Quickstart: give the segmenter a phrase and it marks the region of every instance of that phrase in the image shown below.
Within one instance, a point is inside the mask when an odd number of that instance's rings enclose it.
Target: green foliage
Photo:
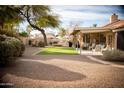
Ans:
[[[21,10],[20,8],[21,13],[23,16],[23,17],[27,19],[32,28],[33,28],[38,29],[37,28],[38,27],[38,28],[42,28],[40,27],[44,28],[49,27],[54,27],[52,28],[58,27],[58,26],[60,22],[60,21],[57,15],[53,14],[49,6],[43,5],[38,6],[36,5],[32,5],[28,6],[30,5],[25,5]],[[35,26],[31,26],[33,25],[37,26],[37,27],[36,28],[34,27]]]
[[[74,48],[64,47],[51,47],[49,48],[45,48],[39,53],[37,54],[40,55],[78,55],[77,50],[76,52]]]
[[[20,19],[21,21],[21,16],[19,16],[20,11],[18,11],[19,7],[11,5],[2,5],[4,6],[0,6],[0,24],[3,25],[4,23],[13,22],[19,22]]]
[[[33,29],[37,30],[41,32],[44,38],[44,44],[47,45],[47,40],[44,28],[51,27],[53,28],[58,27],[58,26],[60,22],[58,16],[57,16],[51,11],[49,6],[43,5],[37,6],[33,5],[27,6],[29,5],[25,5],[22,9],[20,9],[22,16],[27,19],[27,21]]]
[[[40,27],[44,28],[48,27],[53,28],[58,27],[60,22],[58,16],[52,15],[47,15],[39,17],[37,21],[36,20],[36,24]]]
[[[24,31],[25,32],[20,32],[19,34],[20,36],[27,37],[28,35],[28,33]]]
[[[60,21],[59,20],[58,16],[54,14],[53,13],[50,8],[49,6],[43,5],[21,5],[23,6],[17,5],[8,5],[10,6],[3,5],[5,6],[0,6],[0,24],[2,29],[4,29],[4,25],[6,24],[10,26],[9,30],[10,29],[14,30],[11,28],[14,28],[15,24],[17,25],[21,22],[26,19],[30,26],[34,29],[38,30],[42,33],[44,37],[44,42],[46,46],[47,44],[47,39],[45,37],[45,30],[44,32],[43,28],[50,27],[54,28],[59,26]]]
[[[113,50],[109,51],[111,50],[107,50],[102,52],[103,54],[103,56],[105,60],[114,61],[124,61],[124,52],[120,50]]]
[[[59,34],[62,38],[63,37],[66,35],[66,30],[65,29],[61,27],[60,29],[59,27]]]
[[[24,46],[21,41],[16,38],[12,37],[8,37],[5,35],[0,35],[0,65],[5,65],[10,62],[13,62],[15,58],[21,56],[23,53],[25,48],[24,47]]]
[[[39,47],[44,47],[45,46],[44,42],[40,41],[38,44]]]
[[[17,35],[16,31],[12,31],[4,30],[0,30],[0,34],[2,35],[6,35],[12,37],[17,37]]]

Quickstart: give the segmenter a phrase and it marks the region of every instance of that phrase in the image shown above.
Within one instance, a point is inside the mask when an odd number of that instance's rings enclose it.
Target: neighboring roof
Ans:
[[[120,28],[124,27],[124,20],[119,20],[117,21],[116,21],[112,23],[110,23],[102,27],[104,28],[113,29],[111,30]]]
[[[50,33],[46,33],[46,35],[48,39],[52,39],[56,38],[54,34]]]

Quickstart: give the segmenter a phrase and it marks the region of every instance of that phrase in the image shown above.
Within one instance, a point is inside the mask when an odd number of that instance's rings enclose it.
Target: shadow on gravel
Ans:
[[[4,74],[7,73],[17,76],[22,77],[24,77],[37,80],[45,80],[60,81],[70,81],[81,80],[85,78],[86,78],[86,76],[79,73],[74,72],[63,69],[56,66],[51,65],[47,64],[40,63],[34,62],[19,62],[15,63],[15,66],[13,66],[4,68]]]

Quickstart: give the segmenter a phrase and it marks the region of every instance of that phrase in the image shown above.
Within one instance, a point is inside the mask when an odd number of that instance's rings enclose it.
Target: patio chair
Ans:
[[[105,49],[105,44],[102,44],[101,47],[101,51]]]
[[[89,50],[91,50],[95,49],[96,44],[94,43],[93,42],[91,46],[89,46]]]
[[[83,45],[83,49],[87,50],[88,48],[89,50],[89,43],[84,43]]]
[[[101,51],[101,45],[97,44],[99,45],[96,45],[94,49],[91,50],[95,51]]]

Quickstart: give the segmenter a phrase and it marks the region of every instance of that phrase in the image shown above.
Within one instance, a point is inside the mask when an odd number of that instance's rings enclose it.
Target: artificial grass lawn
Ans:
[[[77,55],[78,54],[76,50],[74,48],[66,47],[52,47],[48,48],[45,48],[41,51],[37,54],[39,55]]]

